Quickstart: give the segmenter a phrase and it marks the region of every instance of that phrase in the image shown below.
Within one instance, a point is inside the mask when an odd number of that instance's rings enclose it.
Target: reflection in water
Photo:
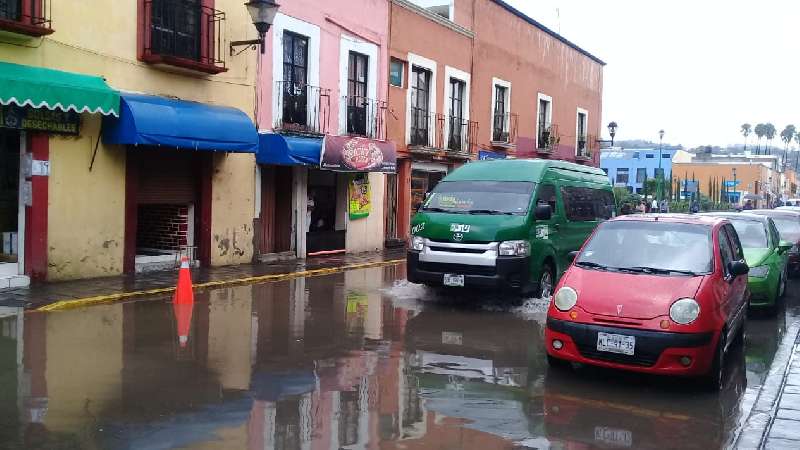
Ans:
[[[553,372],[546,367],[541,341],[543,313],[473,310],[446,302],[431,302],[425,289],[402,282],[403,266],[353,271],[327,276],[198,292],[193,307],[174,306],[168,298],[44,314],[0,309],[0,448],[104,448],[347,449],[507,448],[671,447],[696,442],[698,448],[715,448],[730,442],[742,412],[740,405],[745,379],[742,351],[732,363],[728,385],[722,395],[701,395],[678,383],[654,383],[648,378],[603,371]],[[760,383],[779,339],[774,320],[750,326],[747,344],[747,378]]]

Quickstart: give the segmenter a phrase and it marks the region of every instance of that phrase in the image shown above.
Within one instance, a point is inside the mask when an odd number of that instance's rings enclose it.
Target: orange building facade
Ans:
[[[472,160],[506,158],[551,158],[599,166],[598,140],[601,128],[603,70],[604,62],[500,0],[454,0],[450,7],[424,8],[406,0],[390,0],[389,50],[390,56],[388,138],[396,143],[398,152],[397,175],[388,179],[386,214],[387,242],[405,240],[409,235],[410,219],[429,191],[450,171]]]

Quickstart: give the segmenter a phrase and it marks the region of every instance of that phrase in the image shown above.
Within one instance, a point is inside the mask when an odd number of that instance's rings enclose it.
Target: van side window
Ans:
[[[554,186],[550,184],[544,184],[539,187],[537,199],[537,205],[545,203],[550,205],[553,214],[557,213],[556,191]]]
[[[769,234],[774,246],[778,246],[780,242],[780,236],[772,218],[767,218],[768,224],[768,228]]]
[[[608,219],[614,216],[615,208],[615,202],[612,191],[580,187],[574,187],[568,186],[561,188],[567,219],[571,221],[600,221]]]

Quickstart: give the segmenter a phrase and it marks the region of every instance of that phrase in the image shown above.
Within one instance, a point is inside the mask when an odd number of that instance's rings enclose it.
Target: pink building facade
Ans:
[[[387,0],[356,0],[344,2],[321,0],[295,0],[283,3],[267,36],[266,51],[260,60],[257,107],[257,125],[262,138],[262,147],[257,157],[255,229],[258,249],[263,258],[302,257],[312,254],[379,250],[384,244],[384,209],[387,175],[394,172],[394,147],[386,139],[389,7]],[[354,136],[365,151],[383,151],[383,166],[378,170],[320,170],[320,154],[324,155],[337,136],[345,137],[343,155]],[[360,187],[369,200],[366,213],[353,214],[353,182]]]

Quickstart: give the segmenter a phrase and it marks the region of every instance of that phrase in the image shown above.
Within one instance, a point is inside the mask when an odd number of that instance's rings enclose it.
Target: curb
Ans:
[[[405,262],[404,258],[385,261],[355,264],[337,267],[316,269],[280,274],[272,274],[235,279],[205,282],[192,285],[194,290],[260,283],[261,282],[274,282],[303,277],[311,277],[320,276],[352,270],[390,266]],[[101,304],[106,304],[134,298],[171,293],[175,291],[176,287],[169,287],[111,294],[75,299],[62,300],[34,309],[35,312],[46,312],[61,311]]]
[[[733,448],[740,449],[758,449],[763,448],[768,434],[776,415],[779,404],[792,363],[795,358],[794,351],[796,345],[800,344],[800,323],[795,322],[787,330],[774,356],[773,361],[787,360],[787,365],[772,366],[757,396],[752,408],[735,441]]]

